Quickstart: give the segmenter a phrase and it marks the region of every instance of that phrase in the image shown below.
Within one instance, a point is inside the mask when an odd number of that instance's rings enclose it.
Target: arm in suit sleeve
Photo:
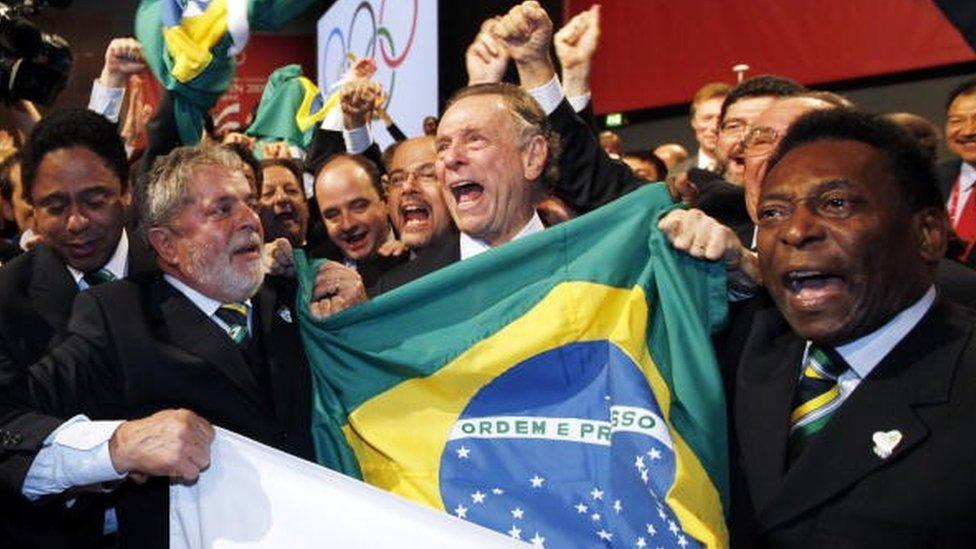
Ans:
[[[561,138],[561,148],[559,160],[559,177],[554,193],[581,214],[603,205],[637,188],[645,182],[623,163],[611,159],[600,146],[596,137],[590,129],[576,114],[565,98],[549,116],[551,127]]]
[[[306,171],[316,175],[325,163],[334,155],[347,152],[346,143],[342,132],[318,127],[315,131],[305,159]],[[382,156],[377,144],[373,141],[361,154],[375,163],[382,173],[385,173],[385,168],[382,162]]]
[[[83,413],[92,417],[123,418],[121,378],[110,354],[110,338],[107,332],[103,313],[96,299],[84,291],[76,299],[67,337],[49,354],[20,375],[6,381],[0,388],[0,435],[4,439],[0,447],[0,487],[8,491],[20,492],[26,474],[46,438],[68,417]]]
[[[392,138],[397,142],[405,141],[407,137],[402,131],[395,123],[390,123],[392,124],[386,126],[387,130]]]

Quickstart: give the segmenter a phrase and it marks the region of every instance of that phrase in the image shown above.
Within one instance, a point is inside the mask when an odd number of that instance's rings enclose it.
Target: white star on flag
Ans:
[[[583,514],[587,512],[588,508],[584,503],[580,502],[575,507],[578,513],[579,514]]]
[[[543,483],[545,482],[545,479],[536,475],[530,479],[530,482],[533,488],[541,488]]]
[[[643,456],[638,455],[636,458],[635,463],[635,467],[639,469],[643,469],[645,467],[644,460]]]
[[[542,547],[544,547],[545,538],[540,536],[538,532],[536,532],[533,538],[531,538],[530,542],[531,542],[533,546]]]
[[[663,508],[659,506],[658,509],[658,515],[662,520],[666,518],[666,514],[663,509]]]
[[[620,500],[619,499],[614,501],[613,508],[618,514],[622,511],[623,508]]]
[[[598,513],[594,513],[591,515],[591,519],[594,521],[599,521],[601,517],[602,516]]]
[[[600,490],[599,489],[595,487],[590,493],[591,497],[595,500],[601,500],[603,499],[604,491]]]
[[[660,451],[655,448],[652,448],[648,453],[652,460],[656,460],[661,459],[662,456]]]
[[[669,529],[673,534],[677,534],[679,531],[679,529],[676,523],[672,520],[669,521]]]
[[[485,498],[486,494],[483,493],[479,490],[472,494],[471,495],[471,496],[473,503],[480,504],[484,503]]]
[[[522,519],[524,514],[524,511],[520,508],[516,508],[510,511],[514,519]]]
[[[514,524],[511,529],[507,532],[510,536],[511,537],[515,539],[521,539],[521,529],[517,528]]]
[[[458,458],[461,459],[467,459],[469,458],[470,450],[464,446],[462,446],[456,450]]]
[[[685,536],[683,535],[682,535],[678,537],[678,545],[682,547],[683,548],[687,546],[688,542]]]
[[[500,495],[504,494],[504,490],[496,487],[491,490],[494,495]]]
[[[596,533],[603,540],[609,541],[612,540],[613,534],[602,529]]]
[[[647,546],[647,544],[644,538],[639,536],[636,542],[636,546],[641,549]]]
[[[462,505],[459,504],[457,508],[454,509],[455,514],[460,518],[466,518],[466,516],[468,509]]]
[[[646,530],[648,534],[652,536],[656,535],[656,530],[655,528],[652,524],[648,523],[646,525]]]
[[[641,480],[646,484],[649,482],[649,473],[647,469],[642,469],[640,473]]]

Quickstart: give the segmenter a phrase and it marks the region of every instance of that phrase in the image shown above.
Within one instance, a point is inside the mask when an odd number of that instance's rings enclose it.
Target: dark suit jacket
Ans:
[[[74,298],[78,293],[78,287],[59,256],[49,246],[41,245],[31,251],[23,254],[0,268],[0,380],[18,370],[23,369],[39,360],[66,329]],[[155,258],[148,247],[129,233],[129,276],[157,270]]]
[[[432,242],[426,247],[416,252],[416,257],[385,273],[373,284],[368,287],[368,294],[372,297],[390,291],[416,279],[454,263],[460,260],[460,236],[458,231],[452,226],[451,230],[440,239]]]
[[[746,529],[768,547],[969,547],[976,533],[976,475],[971,474],[976,452],[972,426],[976,420],[976,313],[939,298],[921,322],[891,351],[845,402],[788,471],[785,465],[791,403],[805,342],[794,334],[775,308],[768,305],[757,312],[743,350],[736,383],[735,416],[742,481],[736,484],[736,515],[731,525],[740,533]],[[889,458],[878,457],[872,449],[874,432],[900,431],[902,439]]]
[[[948,201],[952,192],[952,188],[959,174],[961,166],[961,159],[952,159],[946,161],[940,162],[936,167],[940,191],[943,197],[943,200]]]
[[[696,207],[733,230],[745,246],[749,247],[751,243],[755,226],[746,209],[744,188],[726,181],[719,175],[709,171],[696,168],[688,170],[688,179],[698,187],[698,195]]]
[[[5,386],[0,401],[0,427],[5,432],[0,449],[0,482],[7,493],[19,493],[28,468],[44,438],[62,419],[81,412],[94,419],[137,419],[163,409],[185,407],[218,425],[306,459],[314,459],[310,429],[310,376],[296,325],[286,319],[295,320],[293,283],[269,280],[252,300],[255,354],[253,369],[224,331],[157,273],[101,286],[78,295],[65,338],[50,354],[29,369],[27,376]],[[127,482],[112,494],[118,517],[120,545],[134,547],[165,547],[168,536],[168,481],[161,477],[141,486]]]

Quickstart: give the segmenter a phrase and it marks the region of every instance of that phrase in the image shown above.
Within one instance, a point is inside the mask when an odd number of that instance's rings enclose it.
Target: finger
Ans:
[[[729,243],[729,233],[727,228],[716,224],[711,232],[704,253],[704,258],[714,261],[720,259],[724,256]]]

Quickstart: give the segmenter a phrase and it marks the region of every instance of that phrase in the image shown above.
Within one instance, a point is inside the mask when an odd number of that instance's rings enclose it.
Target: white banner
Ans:
[[[499,534],[458,518],[416,504],[335,472],[261,444],[218,427],[211,451],[211,465],[192,486],[173,484],[170,489],[170,548],[177,549],[252,547],[403,547],[446,548],[513,547],[522,545]]]

